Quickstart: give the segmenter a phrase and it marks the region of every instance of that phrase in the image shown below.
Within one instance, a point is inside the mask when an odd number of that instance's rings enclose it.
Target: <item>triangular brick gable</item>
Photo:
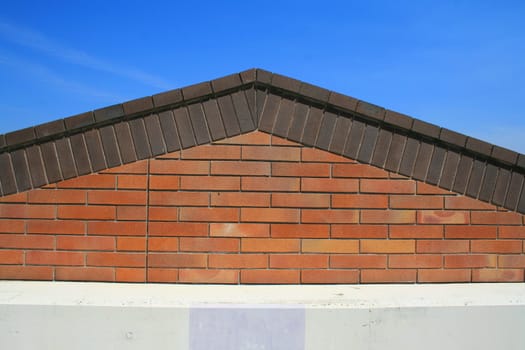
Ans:
[[[299,81],[258,69],[247,71],[180,89],[116,105],[0,136],[0,194],[6,195],[19,192],[143,159],[249,132],[259,130],[368,164],[515,211],[525,214],[525,155],[520,154],[392,111]]]
[[[2,198],[0,208],[0,278],[13,279],[193,283],[410,283],[504,281],[523,281],[525,264],[524,245],[525,231],[524,216],[392,172],[265,133],[257,131],[234,137],[83,176]]]

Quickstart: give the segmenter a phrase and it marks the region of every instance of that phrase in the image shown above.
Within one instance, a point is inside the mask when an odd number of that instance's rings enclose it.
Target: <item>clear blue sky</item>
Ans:
[[[343,93],[524,153],[525,143],[525,1],[223,1],[27,1],[3,2],[0,18],[0,134],[33,125],[255,67],[267,69]]]

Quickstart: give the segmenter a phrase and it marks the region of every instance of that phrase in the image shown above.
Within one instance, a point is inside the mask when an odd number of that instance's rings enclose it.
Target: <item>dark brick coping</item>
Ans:
[[[134,100],[36,126],[0,135],[0,195],[7,195],[127,163],[245,133],[257,129],[351,158],[521,213],[525,213],[525,155],[359,100],[294,79],[259,69],[251,69],[240,73]]]

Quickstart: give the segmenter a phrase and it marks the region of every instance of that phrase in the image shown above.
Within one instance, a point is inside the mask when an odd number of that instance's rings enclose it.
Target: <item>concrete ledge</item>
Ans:
[[[523,349],[525,342],[525,284],[452,284],[430,285],[349,285],[297,286],[234,286],[32,282],[0,282],[0,349],[142,349],[146,348],[194,350],[215,349],[284,349],[288,350],[311,349],[472,349]]]

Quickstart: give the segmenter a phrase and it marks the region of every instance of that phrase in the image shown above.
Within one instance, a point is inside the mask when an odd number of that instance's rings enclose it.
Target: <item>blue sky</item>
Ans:
[[[20,1],[3,3],[0,17],[0,134],[90,110],[256,67],[280,73],[365,100],[520,152],[525,154],[525,83],[525,1],[519,1],[234,1],[75,1]]]

